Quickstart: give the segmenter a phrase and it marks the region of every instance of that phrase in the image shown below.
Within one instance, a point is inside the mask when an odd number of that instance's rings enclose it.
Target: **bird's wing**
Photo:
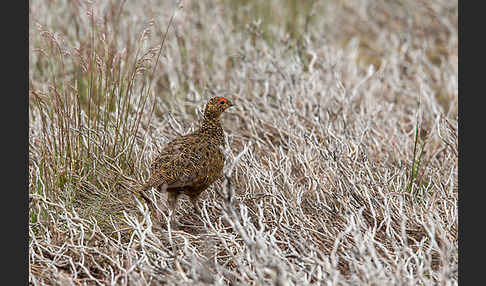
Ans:
[[[150,185],[155,186],[165,184],[169,188],[181,188],[190,185],[207,172],[208,166],[207,159],[210,155],[208,148],[208,143],[199,141],[195,136],[184,136],[176,139],[167,145],[161,152],[151,166],[152,177]]]
[[[157,173],[164,169],[164,165],[168,162],[174,160],[182,152],[188,136],[184,136],[182,137],[178,137],[167,143],[157,156],[152,162],[150,168],[150,172],[152,175]]]

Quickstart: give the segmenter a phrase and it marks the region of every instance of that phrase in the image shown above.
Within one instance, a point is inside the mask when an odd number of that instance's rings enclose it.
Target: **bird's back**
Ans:
[[[175,138],[164,147],[151,165],[151,177],[148,184],[152,188],[166,183],[168,189],[184,189],[203,190],[213,182],[221,177],[224,164],[224,157],[217,142],[211,138],[203,135],[196,131],[195,133]]]

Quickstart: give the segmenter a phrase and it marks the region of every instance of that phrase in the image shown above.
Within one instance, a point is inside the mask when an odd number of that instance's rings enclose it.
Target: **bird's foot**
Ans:
[[[170,228],[175,231],[180,230],[181,226],[179,222],[177,220],[173,219],[171,219],[170,222]]]

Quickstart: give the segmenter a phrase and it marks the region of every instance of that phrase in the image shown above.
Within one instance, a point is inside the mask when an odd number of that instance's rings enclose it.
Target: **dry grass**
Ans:
[[[301,1],[187,1],[182,4],[168,1],[30,1],[29,56],[29,188],[30,196],[29,249],[30,285],[204,285],[312,285],[457,285],[458,252],[457,111],[458,107],[457,2],[444,0],[426,1],[316,1],[301,5]],[[146,205],[130,192],[137,184],[147,179],[150,161],[170,138],[196,128],[203,104],[213,94],[225,94],[239,105],[222,118],[228,141],[226,176],[203,195],[202,217],[193,216],[190,203],[183,199],[177,214],[183,230],[173,231],[167,221],[153,222]],[[165,207],[165,196],[159,202]]]

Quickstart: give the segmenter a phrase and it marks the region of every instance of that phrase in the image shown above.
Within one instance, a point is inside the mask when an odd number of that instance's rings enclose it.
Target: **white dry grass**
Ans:
[[[458,285],[458,184],[457,179],[458,137],[457,1],[446,0],[397,2],[381,1],[278,1],[191,1],[183,2],[151,1],[30,1],[30,45],[29,168],[30,217],[29,228],[29,280],[32,285]],[[145,204],[129,191],[148,177],[148,166],[158,150],[174,136],[194,130],[205,102],[213,93],[230,97],[238,106],[222,117],[228,143],[225,176],[203,195],[201,217],[195,216],[188,200],[181,201],[177,214],[183,230],[173,231],[167,221],[153,221]],[[172,16],[174,17],[161,50],[161,43]],[[165,196],[159,200],[166,217]]]

